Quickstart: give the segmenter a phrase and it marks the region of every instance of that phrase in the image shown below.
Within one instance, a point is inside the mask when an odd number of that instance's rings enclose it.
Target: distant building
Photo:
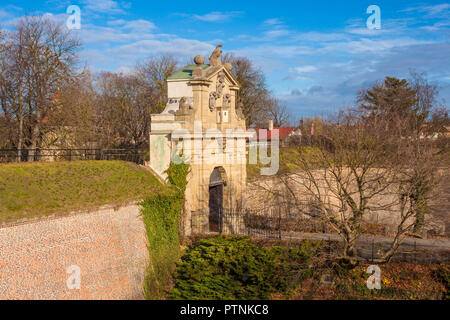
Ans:
[[[278,134],[278,138],[281,146],[286,146],[291,138],[296,137],[301,137],[302,135],[301,129],[301,125],[295,127],[291,126],[287,127],[273,127],[273,120],[270,120],[268,124],[267,128],[254,128],[255,132],[253,136],[249,139],[248,144],[251,145],[255,145],[255,144],[260,146],[265,144],[270,145],[273,138],[276,137],[276,131]]]

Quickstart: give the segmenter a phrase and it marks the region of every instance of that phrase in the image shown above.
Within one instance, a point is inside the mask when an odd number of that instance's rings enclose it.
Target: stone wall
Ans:
[[[16,225],[0,227],[0,299],[143,299],[143,282],[148,260],[147,240],[144,225],[137,205],[129,205],[118,209],[104,207],[94,212],[80,213]],[[71,274],[67,273],[70,266],[80,267],[81,283],[80,289],[68,289],[67,282]]]
[[[311,205],[307,205],[313,200],[307,198],[309,193],[305,190],[304,183],[308,179],[299,174],[293,174],[282,182],[276,177],[269,177],[257,179],[248,183],[245,196],[245,207],[257,212],[264,212],[268,210],[281,208],[281,210],[284,214],[298,216],[304,219],[303,221],[315,223],[309,216],[301,213],[302,210],[310,211]],[[385,231],[390,233],[396,230],[401,218],[397,197],[391,190],[387,189],[382,193],[370,199],[368,205],[378,209],[371,212],[363,217],[363,221],[374,223],[385,226]],[[424,226],[425,232],[429,232],[434,235],[444,236],[446,233],[446,220],[436,214],[435,210],[431,210],[431,212],[426,218]],[[338,208],[337,198],[329,190],[329,186],[323,181],[317,178],[322,197],[326,197],[327,201]],[[407,221],[408,225],[413,222],[413,218],[411,216]],[[303,203],[304,207],[300,208],[299,203]]]

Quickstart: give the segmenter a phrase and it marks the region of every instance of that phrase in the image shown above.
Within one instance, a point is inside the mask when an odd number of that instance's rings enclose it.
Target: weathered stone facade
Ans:
[[[219,56],[221,52],[217,47],[210,65],[204,63],[203,57],[197,56],[193,61],[197,64],[187,66],[173,74],[168,80],[168,104],[161,114],[152,115],[150,141],[150,167],[158,174],[166,178],[165,172],[173,159],[179,158],[173,155],[182,149],[183,157],[190,162],[190,171],[186,192],[185,215],[185,235],[193,233],[192,216],[197,217],[196,226],[201,229],[193,232],[212,231],[211,220],[212,210],[216,211],[225,208],[235,208],[240,206],[246,183],[246,158],[245,139],[250,137],[246,132],[245,121],[237,107],[239,85],[231,73],[232,66],[228,63],[223,66]]]

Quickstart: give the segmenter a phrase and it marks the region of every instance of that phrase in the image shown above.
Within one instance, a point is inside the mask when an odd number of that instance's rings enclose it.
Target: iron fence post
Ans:
[[[417,247],[416,240],[414,240],[414,261],[416,264],[417,260],[417,255],[416,257],[417,253]]]
[[[245,228],[247,229],[247,233],[249,237],[250,236],[249,221],[249,210],[246,210],[246,219]]]
[[[219,208],[219,234],[222,235],[222,226],[223,228],[222,221],[223,223],[222,218],[222,212],[223,208]]]
[[[331,238],[332,237],[328,236],[328,256],[331,257]]]
[[[282,238],[281,222],[281,209],[280,207],[278,208],[279,218],[278,216],[279,220],[278,218],[279,222],[279,240],[283,239]]]
[[[372,237],[372,256],[371,261],[373,264],[374,258],[374,240]]]

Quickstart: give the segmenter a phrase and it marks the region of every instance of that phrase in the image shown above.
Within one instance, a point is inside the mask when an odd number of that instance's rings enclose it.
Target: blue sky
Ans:
[[[208,57],[216,44],[222,44],[225,51],[248,57],[265,72],[270,89],[287,104],[296,117],[325,114],[354,103],[356,91],[388,76],[407,77],[410,69],[427,73],[429,80],[440,86],[440,100],[449,105],[450,97],[450,3],[443,1],[366,1],[362,0],[342,1],[241,1],[184,1],[58,0],[16,0],[0,4],[0,26],[7,29],[11,28],[17,19],[26,14],[41,15],[46,14],[64,22],[67,18],[66,9],[69,5],[78,5],[81,9],[81,30],[75,31],[83,43],[81,58],[93,70],[126,71],[131,69],[137,61],[166,52],[173,54],[185,65],[198,53]],[[369,30],[365,24],[369,16],[366,11],[369,5],[378,5],[381,10],[381,30]]]

